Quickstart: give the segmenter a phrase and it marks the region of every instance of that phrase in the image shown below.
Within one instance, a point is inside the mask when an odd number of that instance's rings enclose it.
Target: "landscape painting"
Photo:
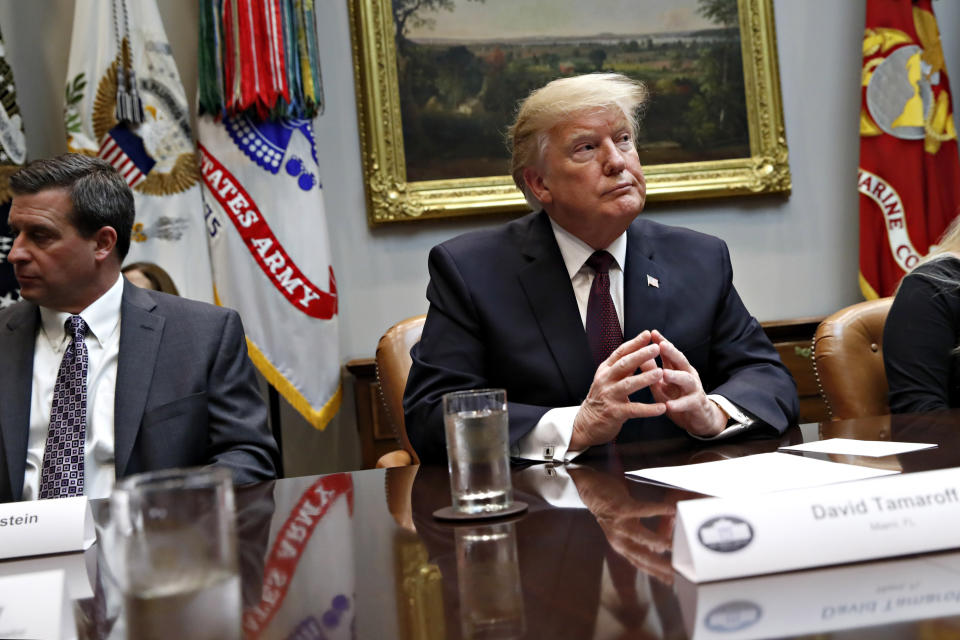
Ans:
[[[352,0],[348,4],[351,20],[358,117],[370,225],[492,213],[521,213],[529,208],[510,178],[506,134],[520,100],[552,79],[592,72],[618,72],[645,82],[651,96],[643,114],[638,149],[647,179],[648,201],[790,192],[791,182],[781,103],[772,0],[429,0]]]
[[[647,83],[651,96],[638,143],[644,164],[675,163],[740,157],[750,153],[737,0],[561,0],[521,2],[510,0],[393,0],[399,91],[408,180],[432,180],[509,174],[505,132],[514,117],[518,102],[532,90],[558,77],[601,71],[619,72]]]

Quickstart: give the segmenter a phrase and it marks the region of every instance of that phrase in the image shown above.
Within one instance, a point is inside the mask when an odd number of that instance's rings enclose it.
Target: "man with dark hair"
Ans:
[[[8,221],[16,239],[6,259],[13,265],[24,301],[0,312],[0,483],[0,502],[79,495],[105,497],[116,479],[138,472],[197,465],[216,465],[231,468],[238,483],[275,478],[276,444],[267,426],[265,409],[247,353],[241,321],[234,311],[134,287],[120,275],[121,263],[129,248],[134,214],[133,195],[123,178],[105,161],[75,153],[31,163],[9,179],[14,196]]]
[[[56,158],[36,160],[16,173],[10,178],[11,190],[17,195],[32,195],[48,189],[59,188],[68,190],[73,210],[69,220],[86,238],[104,227],[111,227],[117,232],[117,251],[121,261],[126,257],[130,246],[130,237],[134,219],[134,202],[133,195],[120,174],[107,162],[99,158],[78,154],[66,154]]]

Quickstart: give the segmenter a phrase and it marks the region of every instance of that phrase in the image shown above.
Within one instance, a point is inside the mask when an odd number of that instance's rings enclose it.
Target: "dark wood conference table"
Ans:
[[[781,627],[776,637],[857,638],[943,638],[960,636],[960,571],[951,592],[913,595],[943,600],[937,617],[920,619],[904,604],[902,618],[876,625],[866,602],[843,600],[819,610],[819,619],[791,621],[783,612],[809,592],[880,579],[878,591],[896,589],[903,564],[884,561],[779,575],[762,602],[752,602],[742,594],[756,593],[760,578],[693,586],[671,569],[671,541],[676,502],[700,495],[627,479],[623,471],[647,467],[694,463],[773,451],[781,445],[834,437],[937,443],[939,448],[883,458],[828,457],[832,460],[914,472],[960,466],[960,410],[924,415],[890,416],[792,427],[781,437],[755,437],[709,445],[686,438],[599,447],[578,458],[577,465],[558,470],[544,465],[516,466],[513,472],[515,497],[530,504],[527,513],[508,519],[452,525],[435,520],[431,512],[450,503],[447,468],[429,465],[285,479],[237,490],[245,636],[249,638],[365,638],[430,639],[472,637],[521,638],[754,638]],[[93,599],[77,605],[82,637],[106,637],[111,621],[92,621]],[[726,604],[715,611],[703,611],[704,602],[717,602],[718,593]],[[922,555],[924,561],[951,555]],[[715,634],[702,633],[704,620]]]

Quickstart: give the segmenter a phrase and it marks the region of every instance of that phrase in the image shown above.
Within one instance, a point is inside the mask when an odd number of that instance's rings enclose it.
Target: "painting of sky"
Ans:
[[[456,0],[453,11],[423,12],[423,16],[431,19],[434,24],[409,30],[410,40],[435,39],[481,40],[500,39],[515,39],[547,35],[565,37],[587,36],[605,33],[630,34],[647,34],[670,33],[711,28],[716,26],[696,12],[696,0],[522,0],[487,0],[483,2]]]

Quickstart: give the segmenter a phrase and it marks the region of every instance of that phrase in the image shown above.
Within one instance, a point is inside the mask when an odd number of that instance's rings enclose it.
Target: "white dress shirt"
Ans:
[[[550,409],[544,414],[534,428],[520,439],[511,451],[512,456],[531,460],[568,462],[583,452],[568,449],[573,432],[573,425],[580,405]],[[594,249],[550,219],[551,226],[569,275],[584,327],[586,327],[586,317],[589,294],[595,274],[592,268],[586,265],[586,260],[594,253]],[[605,249],[615,259],[609,270],[610,292],[621,328],[624,326],[624,278],[623,269],[626,258],[627,235],[625,231]],[[719,434],[708,438],[693,436],[705,440],[726,438],[745,430],[754,421],[725,397],[711,393],[707,397],[719,405],[735,422]],[[662,329],[658,327],[648,327],[652,329]]]
[[[114,453],[114,404],[119,346],[121,305],[124,279],[120,276],[117,281],[105,294],[79,313],[89,328],[84,340],[88,354],[87,387],[87,419],[86,430],[84,494],[91,498],[107,498],[113,486],[115,474]],[[63,324],[71,314],[40,307],[41,322],[37,332],[34,355],[29,438],[24,480],[23,500],[37,500],[43,455],[50,422],[54,388],[61,360],[70,341]]]

